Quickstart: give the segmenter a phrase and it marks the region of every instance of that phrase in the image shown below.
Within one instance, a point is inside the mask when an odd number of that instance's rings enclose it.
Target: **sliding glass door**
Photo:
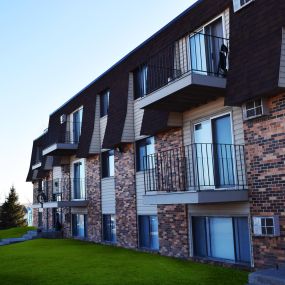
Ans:
[[[233,186],[235,181],[234,172],[234,149],[232,143],[232,130],[230,113],[222,116],[216,117],[206,120],[194,125],[194,138],[195,142],[193,150],[195,159],[195,164],[194,171],[196,174],[196,184],[202,188],[199,189],[207,189],[231,187]]]
[[[73,186],[73,199],[85,199],[85,190],[84,167],[82,162],[77,162],[73,164],[73,171],[74,177],[72,182]]]

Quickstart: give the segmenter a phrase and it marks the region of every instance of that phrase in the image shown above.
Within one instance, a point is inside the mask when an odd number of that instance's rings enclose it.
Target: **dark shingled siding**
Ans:
[[[202,0],[192,6],[160,31],[136,49],[84,89],[50,116],[49,124],[48,139],[49,144],[56,142],[61,129],[60,122],[60,115],[70,113],[82,105],[84,108],[82,133],[77,154],[78,157],[88,157],[94,126],[96,96],[107,88],[111,89],[110,96],[109,117],[103,142],[103,148],[111,148],[121,143],[121,139],[127,111],[128,89],[128,81],[129,73],[145,62],[152,56],[187,33],[196,29],[219,14],[230,6],[230,66],[227,83],[227,92],[225,100],[225,105],[238,105],[247,100],[266,94],[272,94],[278,90],[278,85],[281,43],[281,29],[285,24],[285,0],[277,0],[273,1],[259,0],[252,3],[245,8],[234,14],[232,7],[232,0]],[[161,111],[145,110],[141,131],[145,135],[152,135],[167,127],[168,112]]]

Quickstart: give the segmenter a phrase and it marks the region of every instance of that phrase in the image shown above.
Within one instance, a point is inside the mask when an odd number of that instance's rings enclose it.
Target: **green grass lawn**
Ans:
[[[0,230],[0,241],[1,239],[10,238],[14,238],[21,237],[25,234],[30,230],[35,230],[35,228],[33,227],[15,227],[17,228],[12,228],[4,230]]]
[[[73,240],[54,240],[38,239],[12,245],[0,247],[0,285],[15,285],[19,284],[24,285],[66,284],[71,285],[96,285],[139,285],[143,284],[152,285],[178,285],[182,284],[193,285],[242,285],[246,284],[248,272],[197,263],[164,257],[158,255],[140,252],[107,246],[99,245]]]

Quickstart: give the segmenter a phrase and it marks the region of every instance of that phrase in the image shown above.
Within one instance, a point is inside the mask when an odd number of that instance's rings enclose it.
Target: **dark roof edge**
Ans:
[[[156,37],[170,26],[177,21],[194,8],[202,2],[205,0],[197,0],[196,2],[191,5],[191,6],[181,13],[167,24],[164,26],[151,36],[140,44],[121,59],[96,78],[90,83],[73,96],[67,101],[54,111],[49,115],[51,116],[54,114],[62,108],[88,88],[116,67],[129,57],[131,55],[148,43],[153,39]]]

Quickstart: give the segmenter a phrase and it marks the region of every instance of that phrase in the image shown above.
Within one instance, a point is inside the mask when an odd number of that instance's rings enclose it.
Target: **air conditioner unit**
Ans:
[[[253,234],[256,236],[280,236],[280,231],[279,216],[271,216],[269,217],[253,217]]]
[[[60,123],[63,124],[66,122],[67,118],[66,114],[64,114],[60,116]]]
[[[260,117],[269,114],[269,110],[267,100],[263,98],[259,98],[259,99],[252,100],[247,102],[244,104],[243,105],[243,116],[244,120],[248,120]]]

